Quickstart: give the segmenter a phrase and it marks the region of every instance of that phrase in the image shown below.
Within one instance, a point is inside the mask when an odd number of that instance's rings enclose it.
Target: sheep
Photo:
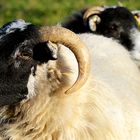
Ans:
[[[86,32],[103,35],[110,38],[110,37],[114,39],[125,47],[130,53],[134,61],[138,66],[139,68],[140,64],[140,43],[139,45],[140,33],[138,27],[139,22],[138,22],[136,22],[136,18],[138,20],[138,16],[136,17],[135,12],[133,12],[131,13],[127,8],[118,6],[111,6],[113,7],[107,6],[96,6],[98,7],[93,7],[85,9],[80,11],[68,18],[68,20],[61,23],[61,27],[62,26],[71,30],[75,32],[76,33],[88,33]],[[134,17],[135,15],[135,19]]]
[[[3,36],[0,41],[5,41],[0,46],[2,51],[1,61],[2,61],[0,70],[3,70],[4,84],[7,77],[11,79],[13,87],[22,87],[27,88],[27,93],[15,91],[15,89],[10,87],[3,87],[15,92],[12,97],[4,89],[4,93],[0,92],[1,97],[0,100],[0,139],[3,140],[9,139],[10,140],[140,140],[140,93],[139,95],[140,88],[139,84],[140,82],[139,71],[136,65],[133,63],[127,50],[115,41],[109,38],[102,36],[84,33],[84,34],[77,35],[67,29],[60,27],[39,27],[25,24],[24,29],[19,31],[23,33],[18,35],[15,28],[13,33],[10,33]],[[9,69],[7,65],[11,58],[11,62],[10,77],[7,73]],[[25,37],[14,45],[14,41],[16,41],[18,36]],[[23,94],[24,98],[17,100],[16,97]],[[19,78],[18,82],[14,82],[14,77],[15,76],[15,80]],[[18,71],[18,75],[11,75]],[[13,42],[12,46],[9,47],[10,42]],[[8,103],[5,99],[5,98],[9,99]],[[13,36],[12,40],[8,40]]]

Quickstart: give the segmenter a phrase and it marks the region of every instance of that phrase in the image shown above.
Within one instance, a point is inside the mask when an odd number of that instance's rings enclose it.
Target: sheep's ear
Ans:
[[[88,22],[89,27],[91,31],[95,32],[97,28],[97,23],[98,25],[101,21],[101,18],[97,15],[93,15],[89,17]]]
[[[50,60],[56,60],[57,58],[57,52],[58,48],[57,50],[57,45],[49,41],[47,42],[40,43],[34,46],[33,51],[33,59],[38,61],[42,63],[47,62]]]

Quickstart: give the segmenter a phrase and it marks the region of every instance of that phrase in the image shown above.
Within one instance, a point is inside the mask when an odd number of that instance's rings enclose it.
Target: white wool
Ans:
[[[99,75],[102,79],[102,81],[107,81],[111,80],[109,84],[113,86],[113,89],[120,90],[121,86],[123,90],[129,89],[128,90],[129,93],[131,91],[129,86],[125,84],[125,79],[128,83],[129,82],[132,84],[134,82],[135,84],[135,80],[140,79],[136,77],[135,76],[140,73],[136,65],[132,61],[128,51],[119,44],[117,43],[113,40],[109,38],[106,38],[102,36],[93,35],[89,34],[83,34],[79,36],[81,37],[81,38],[88,47],[89,47],[90,53],[92,57],[92,71],[94,76]],[[132,82],[128,80],[132,78],[134,78]],[[126,88],[123,87],[126,86]],[[121,83],[124,82],[123,84]],[[114,83],[113,81],[114,79]]]
[[[90,49],[90,53],[92,56],[92,67],[91,74],[94,78],[96,84],[100,84],[98,82],[100,82],[110,91],[108,95],[108,102],[111,102],[111,104],[106,106],[105,108],[107,109],[106,115],[111,117],[110,119],[113,121],[114,125],[113,131],[117,130],[116,132],[122,129],[122,135],[119,131],[120,139],[124,140],[128,139],[133,140],[139,140],[140,138],[140,133],[139,135],[140,127],[140,94],[139,95],[140,88],[139,84],[140,80],[140,73],[137,67],[133,62],[131,59],[129,54],[126,49],[114,41],[110,39],[108,39],[102,36],[93,35],[89,34],[82,34],[80,36],[84,42]],[[114,104],[113,102],[113,98],[111,99],[112,94],[118,101],[117,105],[114,100]],[[94,84],[93,86],[93,95],[94,93]],[[107,94],[107,93],[103,91],[104,93],[101,94]],[[114,140],[116,138],[112,138],[111,140],[113,139]],[[131,133],[130,131],[129,129],[131,129]],[[101,102],[103,102],[102,99]]]

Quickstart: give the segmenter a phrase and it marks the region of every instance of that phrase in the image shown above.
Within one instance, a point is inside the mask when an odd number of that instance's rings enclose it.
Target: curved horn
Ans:
[[[83,19],[86,23],[87,21],[87,19],[92,15],[100,14],[103,10],[104,12],[105,7],[101,6],[94,6],[96,7],[91,7],[86,10],[83,16]]]
[[[85,81],[86,82],[89,72],[90,61],[88,49],[86,48],[84,44],[76,34],[69,30],[62,27],[57,27],[54,26],[50,27],[42,27],[40,30],[42,41],[50,41],[55,43],[59,43],[64,45],[70,49],[74,54],[77,60],[79,68],[79,73],[78,77],[76,81],[72,86],[72,87],[65,91],[67,92],[64,93],[71,93],[75,91],[84,85]]]

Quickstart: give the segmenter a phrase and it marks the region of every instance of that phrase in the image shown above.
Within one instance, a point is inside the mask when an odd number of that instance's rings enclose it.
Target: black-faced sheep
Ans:
[[[1,105],[0,110],[0,136],[1,140],[85,140],[140,140],[140,85],[140,72],[129,56],[128,51],[116,42],[111,39],[91,34],[80,34],[80,38],[72,32],[61,27],[45,27],[37,28],[30,25],[26,25],[23,31],[19,30],[24,34],[14,33],[5,35],[1,40],[5,40],[0,47],[2,51],[1,55],[1,65],[0,70],[2,70],[3,84],[8,78],[13,83],[6,83],[7,85],[0,93],[0,101]],[[24,38],[15,44],[14,43],[19,36]],[[14,92],[13,96],[9,95],[9,91]],[[15,90],[21,87],[27,90]],[[21,95],[25,95],[20,100],[18,99]],[[10,69],[8,66],[10,61]],[[9,101],[5,100],[6,97]],[[10,45],[12,41],[12,47]],[[88,50],[90,47],[90,53]]]
[[[71,30],[75,32],[76,33],[92,33],[96,34],[103,35],[110,38],[110,37],[116,40],[120,43],[128,50],[129,50],[132,57],[139,66],[140,64],[140,42],[139,44],[140,36],[140,32],[139,32],[137,23],[134,17],[134,14],[136,18],[136,16],[133,11],[133,14],[127,9],[128,8],[116,6],[110,7],[101,6],[97,7],[92,7],[88,9],[85,9],[75,14],[68,18],[68,20],[64,22],[62,22],[62,26]]]

